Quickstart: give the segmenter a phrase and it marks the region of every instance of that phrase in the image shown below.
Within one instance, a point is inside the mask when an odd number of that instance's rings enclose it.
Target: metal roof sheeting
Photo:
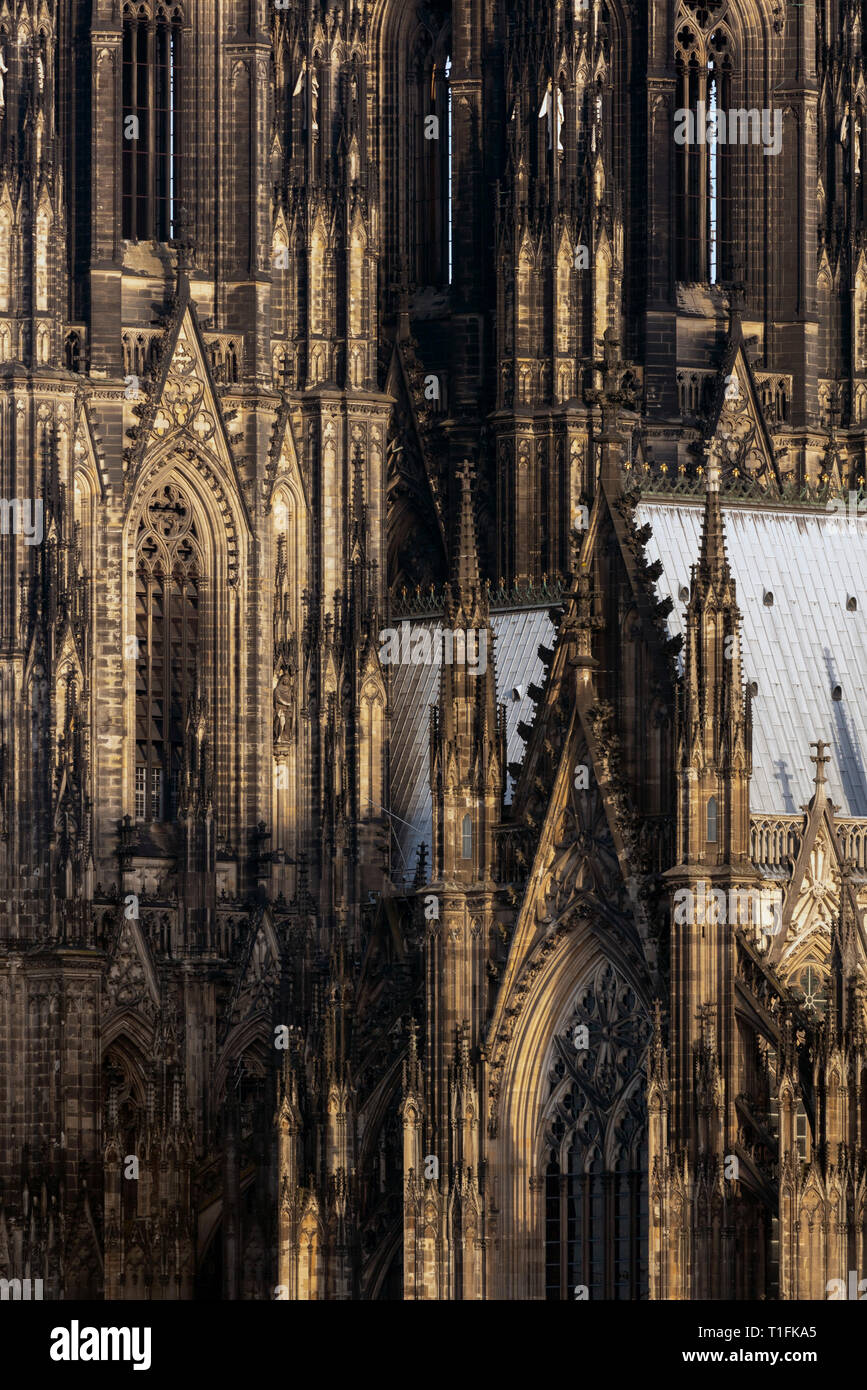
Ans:
[[[750,800],[751,813],[797,813],[812,795],[815,766],[810,760],[810,743],[822,737],[829,744],[830,761],[826,767],[830,796],[843,816],[867,818],[867,597],[864,580],[867,557],[867,520],[826,514],[723,506],[726,546],[743,621],[743,678],[759,684],[754,701],[753,766]],[[658,596],[671,598],[675,606],[667,621],[671,635],[684,633],[685,604],[678,598],[681,586],[689,588],[691,568],[699,554],[703,509],[702,504],[653,501],[642,501],[635,511],[638,525],[649,524],[654,532],[645,549],[648,561],[660,561],[664,570],[657,583]],[[857,610],[846,610],[849,596],[857,598]],[[835,702],[831,693],[838,684],[843,698]],[[771,607],[764,602],[766,592],[774,594]]]
[[[743,674],[759,686],[754,701],[752,813],[796,814],[812,795],[814,767],[810,760],[811,743],[820,737],[829,743],[828,790],[842,817],[867,817],[867,598],[863,581],[867,547],[867,520],[852,521],[830,514],[723,506],[727,548],[743,620]],[[431,847],[431,800],[429,784],[429,711],[439,694],[439,660],[428,665],[396,664],[392,670],[391,797],[395,879],[412,880],[421,841]],[[506,705],[508,762],[521,762],[526,748],[516,725],[532,722],[534,706],[526,690],[531,683],[543,684],[544,668],[537,654],[539,645],[553,646],[554,630],[546,608],[496,612],[493,616],[498,701]],[[646,557],[663,565],[656,592],[675,603],[667,622],[670,635],[683,634],[685,604],[678,598],[699,555],[703,508],[700,502],[645,501],[637,506],[636,523],[652,526]],[[411,629],[442,627],[442,618],[410,620]],[[836,684],[843,688],[840,702],[831,697]],[[854,612],[846,609],[849,596],[859,601]],[[510,693],[520,685],[522,696],[514,701]],[[763,601],[768,591],[775,597],[771,607]]]

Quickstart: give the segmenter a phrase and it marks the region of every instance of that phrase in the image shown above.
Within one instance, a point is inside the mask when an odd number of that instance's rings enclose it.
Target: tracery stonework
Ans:
[[[592,1298],[646,1298],[646,1264],[641,1255],[641,1228],[646,1219],[647,1183],[646,1156],[646,1118],[643,1083],[651,1021],[630,986],[608,962],[599,965],[590,981],[578,989],[574,1010],[564,1030],[557,1034],[549,1074],[550,1093],[545,1107],[546,1187],[546,1294],[550,1297],[573,1297],[577,1286]],[[607,1232],[617,1228],[619,1238],[612,1247]]]

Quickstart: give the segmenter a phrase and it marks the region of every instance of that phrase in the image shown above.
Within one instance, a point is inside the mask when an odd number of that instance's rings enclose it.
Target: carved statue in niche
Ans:
[[[0,112],[5,111],[5,85],[3,79],[4,75],[8,73],[8,68],[5,62],[4,50],[0,47]]]
[[[286,536],[282,531],[277,540],[277,560],[275,578],[274,631],[273,718],[273,738],[275,746],[292,742],[295,732],[296,686],[296,643],[292,619]],[[278,523],[286,525],[285,506],[279,502],[277,510]]]
[[[317,73],[315,68],[311,67],[310,72],[310,102],[312,130],[314,134],[318,132],[319,128],[318,123],[319,101],[319,82]]]
[[[198,683],[195,693],[190,700],[185,731],[183,764],[180,781],[179,808],[187,813],[203,811],[213,800],[213,771],[208,740],[208,710],[207,699]]]
[[[295,726],[295,676],[293,670],[284,666],[275,670],[274,681],[274,716],[273,735],[275,744],[290,742],[294,738]]]

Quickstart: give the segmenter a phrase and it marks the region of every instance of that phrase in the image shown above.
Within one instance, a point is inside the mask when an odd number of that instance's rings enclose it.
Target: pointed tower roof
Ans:
[[[699,577],[717,587],[731,581],[731,573],[725,546],[725,535],[720,500],[720,469],[716,452],[711,445],[707,452],[705,503],[699,559],[697,568]]]
[[[738,304],[732,302],[729,333],[709,413],[706,441],[714,444],[724,472],[752,478],[764,488],[779,487],[781,480],[773,439],[768,426],[758,382],[748,354]]]
[[[475,475],[470,462],[466,459],[457,476],[461,486],[461,496],[451,564],[451,580],[446,586],[446,616],[453,626],[480,628],[488,625],[488,603],[481,583],[472,484]]]
[[[827,800],[825,765],[830,759],[826,751],[830,745],[820,739],[812,742],[810,746],[816,748],[816,754],[810,756],[810,760],[815,764],[816,769],[814,779],[815,792],[810,804],[810,808]]]
[[[480,584],[477,540],[472,489],[474,474],[469,460],[465,460],[457,476],[461,485],[461,495],[456,545],[452,566],[453,584],[456,593],[466,601],[479,592]]]

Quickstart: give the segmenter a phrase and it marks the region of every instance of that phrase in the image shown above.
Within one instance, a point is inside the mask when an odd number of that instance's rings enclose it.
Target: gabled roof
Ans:
[[[736,320],[718,377],[710,415],[710,425],[707,438],[712,441],[724,478],[733,472],[754,477],[764,488],[781,483],[774,448],[765,417],[754,372],[746,352],[740,322]]]
[[[743,621],[743,670],[745,680],[758,683],[753,705],[753,774],[750,797],[751,812],[795,814],[812,796],[814,769],[810,760],[811,742],[820,738],[829,743],[828,791],[841,816],[867,818],[867,521],[829,512],[791,511],[774,507],[751,508],[723,503],[727,550]],[[660,561],[664,570],[656,584],[659,598],[670,597],[675,605],[667,621],[670,635],[683,634],[685,603],[679,592],[689,589],[691,567],[699,556],[703,508],[699,503],[650,499],[639,502],[635,522],[653,527],[645,550],[649,562]],[[832,698],[835,685],[841,688],[842,699]],[[858,603],[853,611],[846,606],[851,597]]]
[[[146,396],[145,408],[135,446],[132,450],[125,482],[125,494],[129,502],[153,452],[169,439],[183,442],[192,438],[221,464],[232,484],[247,528],[252,532],[252,524],[246,496],[237,467],[221,404],[187,277],[182,274],[171,320],[166,329],[160,368],[151,393]]]

